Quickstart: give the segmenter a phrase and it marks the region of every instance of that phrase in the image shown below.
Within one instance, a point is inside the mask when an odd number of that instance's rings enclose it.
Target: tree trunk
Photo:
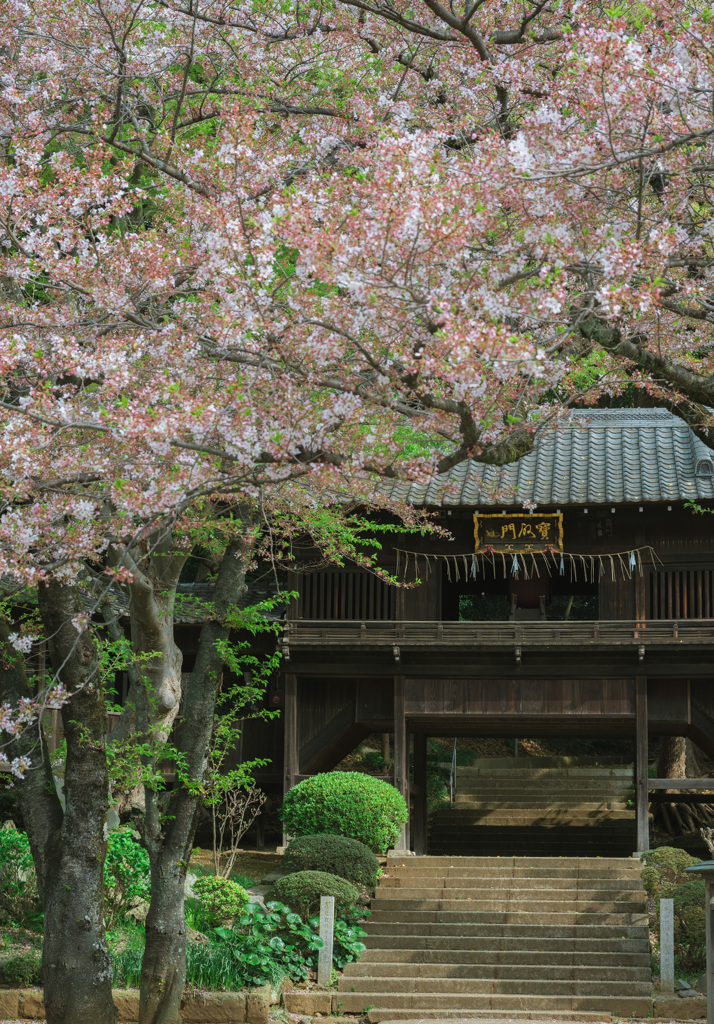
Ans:
[[[44,913],[43,973],[47,1024],[115,1024],[117,1013],[112,1001],[112,968],[105,938],[103,872],[106,849],[104,833],[109,787],[105,745],[106,731],[105,705],[99,675],[96,649],[89,633],[78,634],[72,620],[81,610],[76,591],[53,582],[39,588],[39,603],[52,660],[60,680],[70,693],[70,700],[61,710],[67,750],[64,781],[65,808],[60,827],[53,830],[50,839],[50,869],[46,874],[42,894]]]
[[[668,736],[662,738],[660,742],[660,753],[657,769],[659,778],[686,778],[686,741],[684,736]]]
[[[28,727],[15,736],[8,737],[6,751],[11,759],[25,757],[31,762],[32,769],[24,773],[24,777],[15,782],[22,810],[23,818],[37,875],[38,891],[42,896],[49,867],[52,836],[60,830],[63,815],[51,769],[47,740],[42,725],[39,721],[36,726]],[[0,618],[0,642],[3,647],[3,657],[0,663],[0,701],[14,707],[23,699],[30,700],[34,696],[26,674],[22,658],[8,647],[10,629],[7,620]]]
[[[689,739],[682,736],[662,737],[657,769],[658,777],[676,779],[701,777],[702,772],[699,751]],[[673,820],[681,832],[695,831],[697,827],[708,824],[711,807],[706,805],[668,804],[664,801],[655,806],[655,819],[659,818],[666,831],[673,832],[672,824]]]
[[[155,1024],[174,1024],[181,1021],[179,1010],[186,978],[186,929],[184,911],[184,886],[193,837],[193,828],[188,843],[179,853],[165,844],[151,856],[151,902],[145,925],[146,944],[142,964],[140,988],[140,1021]]]
[[[213,615],[202,627],[195,665],[187,684],[178,748],[185,761],[187,778],[194,784],[188,788],[176,779],[162,829],[158,795],[147,789],[145,839],[152,866],[151,902],[146,921],[146,943],[140,982],[140,1024],[178,1024],[186,967],[186,935],[184,915],[184,884],[201,800],[200,789],[205,777],[223,662],[218,646],[229,637],[229,627],[224,623],[228,610],[237,603],[243,591],[245,557],[253,544],[251,538],[229,545],[221,562],[213,598]]]

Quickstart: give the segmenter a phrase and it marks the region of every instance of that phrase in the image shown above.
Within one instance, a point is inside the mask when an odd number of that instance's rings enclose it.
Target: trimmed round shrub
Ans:
[[[685,868],[701,862],[700,860],[681,849],[670,847],[661,847],[644,853],[641,858],[645,865],[642,871],[642,879],[645,890],[651,899],[657,899],[662,893],[662,888],[691,882],[691,876],[685,873]]]
[[[41,986],[43,982],[42,965],[42,954],[38,951],[34,950],[29,952],[16,955],[8,959],[3,966],[2,973],[5,984],[16,987],[25,988],[32,986]]]
[[[292,837],[309,836],[319,834],[336,834],[359,841],[375,853],[384,854],[397,840],[408,817],[406,802],[400,793],[388,783],[362,773],[337,771],[317,775],[304,780],[289,791],[284,800],[281,815],[287,833]]]
[[[200,906],[201,916],[204,927],[214,927],[225,921],[233,919],[243,912],[249,901],[249,896],[245,889],[232,880],[220,876],[206,875],[197,879],[193,884],[193,891]]]
[[[319,834],[297,837],[290,842],[283,857],[283,864],[288,872],[313,871],[325,872],[338,876],[372,891],[377,883],[379,872],[379,863],[374,853],[363,843],[357,840],[334,834]]]
[[[306,920],[314,913],[319,911],[320,900],[322,896],[334,896],[336,910],[348,910],[355,906],[359,899],[358,889],[345,879],[329,873],[320,871],[299,871],[279,879],[274,885],[270,895],[272,900],[282,903],[300,915]]]

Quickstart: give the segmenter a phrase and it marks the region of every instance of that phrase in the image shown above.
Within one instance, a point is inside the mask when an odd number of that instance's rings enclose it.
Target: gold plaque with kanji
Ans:
[[[520,552],[563,551],[563,536],[562,513],[518,513],[501,515],[497,514],[476,514],[474,515],[475,531],[475,551]]]

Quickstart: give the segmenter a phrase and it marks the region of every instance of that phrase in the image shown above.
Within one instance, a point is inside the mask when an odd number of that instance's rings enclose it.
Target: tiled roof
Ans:
[[[696,475],[698,460],[714,460],[714,455],[681,420],[664,409],[608,409],[604,410],[577,410],[537,440],[534,451],[517,462],[504,467],[492,467],[468,461],[424,484],[395,484],[391,494],[414,505],[455,506],[521,505],[525,501],[532,501],[541,506],[676,501],[691,499],[710,499],[714,497],[714,476]]]

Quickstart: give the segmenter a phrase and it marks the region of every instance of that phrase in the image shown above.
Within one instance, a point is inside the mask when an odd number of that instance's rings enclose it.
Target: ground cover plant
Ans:
[[[317,969],[317,956],[322,944],[319,934],[319,917],[304,919],[288,907],[272,900],[264,907],[255,903],[247,905],[236,917],[232,925],[209,929],[200,941],[188,941],[186,983],[197,988],[219,991],[262,985],[268,983],[277,984],[284,979],[298,982],[307,980],[309,973]],[[135,925],[110,935],[115,983],[121,987],[134,987],[139,982],[144,944],[143,928]],[[333,962],[335,968],[340,969],[359,956],[364,947],[362,940],[366,934],[357,922],[355,914],[338,913],[336,917]]]
[[[365,774],[354,772],[330,772],[316,775],[300,782],[285,795],[281,815],[287,834],[296,837],[321,833],[336,833],[359,841],[375,853],[383,854],[397,841],[408,816],[406,802],[400,793],[389,784]]]

